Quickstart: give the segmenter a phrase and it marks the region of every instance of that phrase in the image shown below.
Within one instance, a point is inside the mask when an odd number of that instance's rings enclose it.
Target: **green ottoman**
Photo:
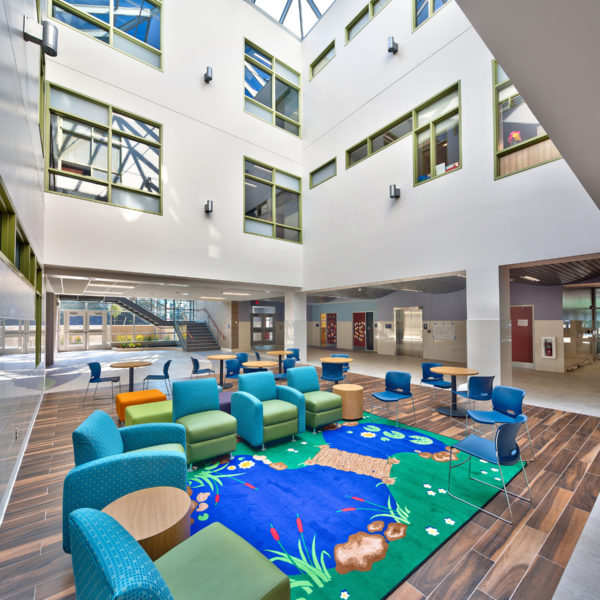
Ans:
[[[128,406],[125,410],[125,426],[140,424],[151,423],[172,423],[172,400]]]

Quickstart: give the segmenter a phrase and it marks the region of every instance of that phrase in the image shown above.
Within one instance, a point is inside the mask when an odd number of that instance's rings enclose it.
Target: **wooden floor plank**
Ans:
[[[573,507],[567,506],[559,519],[551,531],[546,541],[539,554],[543,557],[563,567],[566,566],[575,546],[581,532],[590,513]]]
[[[562,567],[538,555],[512,596],[511,600],[551,600],[557,587],[564,570]]]
[[[492,561],[478,553],[474,551],[470,551],[464,559],[458,563],[454,570],[446,577],[433,593],[428,596],[429,600],[467,600],[493,565]]]

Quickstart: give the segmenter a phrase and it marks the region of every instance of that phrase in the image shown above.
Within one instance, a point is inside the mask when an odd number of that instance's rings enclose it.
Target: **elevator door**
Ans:
[[[396,349],[396,354],[400,355],[422,357],[422,345],[423,341],[422,336],[423,329],[422,312],[422,307],[405,307],[394,309],[395,313]]]

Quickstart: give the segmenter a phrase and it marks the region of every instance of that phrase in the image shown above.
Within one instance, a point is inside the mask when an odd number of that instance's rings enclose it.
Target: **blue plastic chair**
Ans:
[[[469,405],[472,409],[474,406],[473,400],[480,401],[490,401],[492,398],[494,376],[470,376],[468,383],[468,387],[467,391],[457,391],[457,395],[469,400]]]
[[[286,379],[287,375],[287,369],[295,367],[296,359],[294,358],[285,358],[282,362],[283,372],[275,374],[275,380],[281,380]]]
[[[148,389],[149,381],[164,381],[167,395],[171,395],[171,385],[169,373],[169,368],[173,360],[169,360],[164,363],[163,369],[163,375],[147,375],[144,379],[143,383],[144,389]]]
[[[528,427],[527,416],[523,414],[522,409],[523,399],[525,395],[525,391],[521,389],[508,386],[495,386],[492,392],[492,411],[480,411],[468,410],[466,414],[465,423],[465,429],[467,426],[467,422],[470,417],[474,422],[486,425],[493,425],[518,422],[525,424],[526,431],[532,455],[532,461],[535,461],[535,453],[532,444]]]
[[[321,379],[328,381],[334,382],[336,384],[340,381],[344,380],[343,368],[343,363],[322,363],[322,368]]]
[[[200,369],[199,359],[190,356],[192,364],[192,368],[191,377],[202,375],[206,375],[215,374],[214,370],[208,368]]]
[[[397,411],[396,412],[396,428],[398,425],[398,408],[399,400],[404,400],[410,398],[412,401],[414,421],[416,422],[416,416],[413,396],[411,390],[411,373],[403,372],[390,371],[386,373],[385,380],[386,389],[382,392],[373,393],[371,396],[371,414],[373,414],[373,398],[383,402],[387,403],[389,408],[390,403],[396,402]]]
[[[258,351],[255,350],[254,353],[255,355],[255,359],[258,361],[262,360],[260,355]]]
[[[431,368],[443,366],[443,363],[433,362],[427,362],[421,364],[422,370],[422,375],[421,384],[425,383],[426,384],[434,386],[436,388],[447,389],[451,388],[451,382],[445,381],[442,374],[435,373],[431,371]]]
[[[287,356],[290,358],[295,358],[299,363],[300,359],[300,352],[299,348],[286,348],[286,350],[292,352],[292,354]]]
[[[525,422],[525,415],[517,415],[515,421],[501,424],[496,431],[495,439],[493,441],[474,434],[469,436],[462,441],[450,446],[450,456],[454,457],[453,448],[468,455],[467,459],[459,463],[456,457],[449,460],[448,489],[448,495],[507,523],[512,524],[513,515],[508,494],[531,503],[532,499],[530,488],[521,455],[519,446],[516,439],[521,424]],[[456,495],[451,492],[451,473],[453,468],[459,467],[465,463],[469,463],[468,479],[477,481],[495,489],[504,492],[506,499],[510,516],[510,520],[486,510]],[[510,466],[520,462],[527,486],[529,498],[511,492],[507,489],[505,479],[502,470],[502,466]],[[471,471],[471,461],[473,457],[486,461],[493,465],[497,465],[502,483],[502,488],[472,476]]]
[[[332,357],[350,358],[351,357],[347,354],[339,353],[341,354],[331,354]],[[342,365],[344,374],[350,370],[350,368],[349,363],[343,363]]]
[[[239,359],[230,359],[225,361],[226,371],[225,378],[233,379],[237,379],[239,377],[241,366]]]
[[[91,374],[84,397],[83,406],[85,403],[90,384],[95,382],[96,386],[92,400],[94,400],[98,387],[99,383],[111,382],[111,394],[114,399],[113,383],[119,383],[119,393],[121,392],[120,381],[120,377],[118,376],[101,377],[101,364],[98,362],[91,362],[87,364],[90,369]]]
[[[237,361],[238,359],[240,363],[241,364],[248,361],[248,354],[244,352],[240,352],[236,354]]]

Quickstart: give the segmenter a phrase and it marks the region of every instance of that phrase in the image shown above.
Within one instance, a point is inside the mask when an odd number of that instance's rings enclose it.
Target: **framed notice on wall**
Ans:
[[[556,359],[556,348],[555,337],[541,337],[541,349],[543,358],[547,358]]]

